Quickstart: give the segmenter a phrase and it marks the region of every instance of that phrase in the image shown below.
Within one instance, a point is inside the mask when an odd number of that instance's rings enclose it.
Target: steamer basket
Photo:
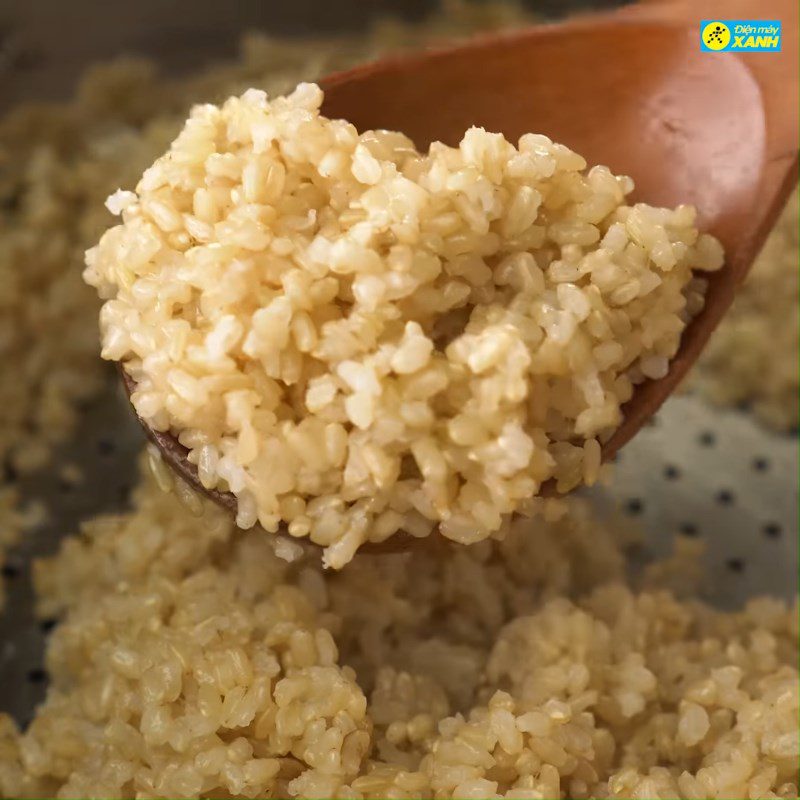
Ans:
[[[645,539],[634,561],[635,568],[672,550],[675,533],[698,538],[705,543],[705,577],[701,592],[706,600],[729,608],[755,595],[765,593],[790,598],[798,591],[798,437],[776,435],[762,428],[747,412],[715,409],[693,395],[674,397],[620,455],[611,487],[588,493],[601,513],[616,505],[642,525]],[[249,0],[229,4],[220,16],[218,3],[180,1],[166,4],[156,0],[124,4],[95,1],[25,3],[0,0],[0,110],[24,98],[64,96],[86,64],[119,52],[138,52],[158,58],[170,69],[187,69],[232,52],[241,30],[254,27],[282,33],[308,33],[311,18],[317,32],[363,27],[367,17],[390,11],[417,18],[433,4],[422,0],[404,2],[347,0],[321,4],[307,0],[270,4]],[[62,537],[76,531],[81,520],[100,513],[125,510],[136,475],[136,460],[144,438],[115,382],[116,372],[109,370],[108,390],[85,410],[74,441],[58,451],[52,465],[40,475],[21,482],[25,499],[42,499],[49,510],[48,520],[27,534],[4,568],[8,595],[7,609],[0,619],[0,707],[25,725],[44,694],[47,677],[41,666],[49,623],[35,619],[29,569],[32,559],[55,552]],[[66,483],[58,474],[67,463],[77,465],[84,474],[83,486]],[[551,1],[550,10],[612,4]],[[191,22],[177,18],[191,5]],[[539,1],[535,5],[539,12],[549,4]]]

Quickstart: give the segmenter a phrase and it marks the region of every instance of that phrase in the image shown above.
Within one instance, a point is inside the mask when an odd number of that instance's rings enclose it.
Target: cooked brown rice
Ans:
[[[46,700],[23,735],[5,718],[0,737],[0,794],[6,797],[252,797],[667,798],[798,797],[798,615],[776,600],[755,599],[741,612],[723,613],[652,587],[637,591],[625,585],[616,529],[600,523],[575,500],[563,519],[529,531],[520,520],[504,542],[455,547],[443,559],[421,549],[399,556],[358,556],[339,574],[324,570],[313,552],[290,565],[275,556],[264,534],[239,532],[225,513],[206,501],[200,520],[148,480],[136,491],[134,511],[91,521],[35,572],[42,614],[64,617],[51,639],[46,662],[53,681]]]
[[[276,94],[299,82],[348,66],[387,50],[419,45],[433,37],[462,36],[475,30],[515,24],[525,17],[516,5],[501,3],[476,4],[447,0],[445,12],[435,15],[423,25],[407,25],[388,20],[361,37],[333,37],[323,40],[278,40],[259,34],[246,35],[239,60],[178,80],[165,80],[148,61],[124,59],[88,70],[73,100],[62,104],[24,104],[0,121],[0,356],[7,378],[0,382],[0,564],[5,560],[5,547],[17,541],[26,521],[18,506],[17,475],[42,468],[54,447],[72,431],[80,403],[91,398],[102,385],[96,330],[97,299],[80,279],[85,252],[111,220],[103,201],[117,187],[132,184],[177,133],[190,103],[200,98],[214,100],[256,84]]]
[[[36,573],[42,614],[62,616],[47,653],[52,686],[27,731],[0,714],[0,797],[205,797],[328,796],[633,797],[798,797],[798,610],[762,597],[737,613],[722,613],[651,587],[626,587],[618,526],[607,526],[573,500],[568,515],[538,531],[516,530],[504,541],[456,549],[446,561],[420,553],[377,560],[359,556],[341,573],[330,575],[308,556],[289,564],[273,555],[264,536],[238,532],[220,511],[203,502],[197,519],[146,480],[136,493],[133,512],[92,520]],[[249,38],[240,63],[172,84],[141,63],[123,63],[91,74],[76,99],[62,107],[27,108],[1,124],[0,348],[6,375],[0,386],[0,454],[35,465],[54,437],[65,436],[95,355],[95,298],[78,280],[82,253],[109,223],[101,201],[118,186],[130,185],[178,131],[189,101],[220,99],[255,84],[275,93],[388,47],[420,42],[423,32],[397,24],[362,42],[283,42]],[[772,238],[733,309],[728,346],[740,352],[763,346],[762,370],[737,369],[734,399],[763,398],[777,424],[796,417],[797,337],[784,338],[787,318],[797,315],[795,225],[789,211],[785,229]],[[0,476],[0,538],[24,525],[11,475]],[[498,6],[460,7],[459,15],[427,30],[437,34],[497,21]],[[720,388],[730,379],[718,361],[711,379]],[[667,562],[649,571],[660,578],[676,570]],[[58,365],[56,385],[47,389],[48,365]],[[513,8],[499,6],[501,22],[515,20]],[[762,392],[764,370],[769,370],[769,396]],[[43,256],[62,247],[62,259]]]
[[[174,432],[187,448],[203,486],[232,491],[238,501],[237,524],[274,531],[283,523],[292,537],[307,537],[323,547],[326,565],[342,568],[362,543],[384,541],[400,529],[422,538],[436,528],[449,539],[469,544],[500,532],[510,513],[525,511],[543,483],[553,478],[560,492],[597,479],[602,444],[621,423],[621,407],[643,379],[664,377],[688,319],[702,307],[704,282],[691,272],[718,269],[724,263],[721,245],[708,234],[697,234],[693,208],[660,209],[624,202],[634,184],[602,167],[587,168],[583,158],[544,136],[527,133],[516,146],[502,136],[472,127],[455,148],[436,142],[422,155],[402,133],[366,131],[321,115],[322,91],[314,84],[300,84],[291,95],[272,100],[255,88],[220,105],[198,105],[167,153],[145,171],[134,192],[120,189],[108,198],[108,209],[122,218],[87,255],[85,278],[106,300],[100,314],[104,358],[122,362],[137,384],[130,400],[152,429]]]

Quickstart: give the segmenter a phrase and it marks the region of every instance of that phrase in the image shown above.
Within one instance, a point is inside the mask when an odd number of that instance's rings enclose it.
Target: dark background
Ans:
[[[351,32],[366,29],[372,20],[389,14],[411,20],[423,18],[438,7],[436,0],[0,0],[0,111],[22,100],[59,98],[68,93],[87,64],[124,54],[149,55],[170,70],[193,69],[209,59],[234,54],[241,31],[254,28],[277,34],[298,35],[338,31]],[[521,0],[522,5],[544,17],[554,18],[581,9],[618,6],[622,0]]]

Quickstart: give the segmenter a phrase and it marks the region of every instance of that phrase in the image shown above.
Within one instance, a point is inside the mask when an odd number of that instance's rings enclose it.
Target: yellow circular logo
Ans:
[[[702,32],[702,39],[705,46],[712,50],[716,51],[725,49],[731,41],[731,34],[728,27],[725,23],[718,21],[712,21],[705,26]]]

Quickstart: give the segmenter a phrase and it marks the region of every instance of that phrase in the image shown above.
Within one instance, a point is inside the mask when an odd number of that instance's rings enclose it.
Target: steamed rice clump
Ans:
[[[224,98],[254,84],[280,94],[299,82],[350,66],[390,50],[420,46],[434,38],[451,38],[520,23],[529,17],[513,3],[445,0],[444,7],[414,25],[386,18],[359,36],[276,39],[255,31],[244,35],[235,61],[211,64],[197,73],[174,78],[161,74],[152,61],[124,58],[90,68],[83,74],[75,96],[62,103],[25,102],[0,120],[0,361],[10,379],[0,381],[0,567],[5,562],[6,548],[15,544],[34,518],[27,507],[23,509],[16,479],[44,467],[56,445],[71,434],[81,406],[107,384],[97,357],[97,297],[81,280],[85,250],[95,242],[112,221],[102,201],[119,186],[132,185],[182,128],[188,106],[200,98]],[[0,574],[0,607],[3,599],[3,578]]]
[[[798,789],[798,612],[773,599],[753,600],[741,611],[726,614],[654,587],[633,588],[625,584],[617,531],[573,499],[566,517],[532,531],[518,519],[504,542],[486,541],[439,559],[419,549],[407,555],[358,556],[342,572],[325,571],[313,553],[290,565],[275,556],[264,534],[238,531],[224,512],[205,500],[201,519],[187,513],[172,494],[159,492],[151,478],[135,492],[132,512],[92,520],[34,573],[42,614],[62,618],[50,638],[47,660],[52,685],[25,732],[0,717],[0,795],[5,797],[132,798],[224,797],[427,798],[796,798]]]
[[[501,531],[505,515],[524,510],[543,482],[554,477],[560,492],[595,480],[600,464],[600,444],[615,430],[636,382],[665,375],[688,318],[702,307],[703,280],[692,279],[692,269],[717,270],[724,260],[719,242],[695,230],[693,208],[671,210],[624,204],[633,182],[597,166],[587,172],[583,158],[541,135],[524,135],[517,146],[480,128],[469,129],[456,149],[436,142],[424,156],[399,132],[358,132],[350,123],[321,116],[322,91],[314,84],[301,84],[292,95],[269,102],[263,91],[251,90],[218,106],[198,106],[167,154],[146,171],[134,192],[118,191],[107,204],[122,220],[88,253],[85,277],[107,299],[101,313],[104,358],[121,361],[138,384],[132,404],[153,429],[177,432],[206,487],[229,489],[238,497],[238,525],[276,530],[279,524],[326,547],[326,563],[340,568],[364,541],[383,541],[400,529],[424,537],[437,525],[445,536],[467,544]]]

